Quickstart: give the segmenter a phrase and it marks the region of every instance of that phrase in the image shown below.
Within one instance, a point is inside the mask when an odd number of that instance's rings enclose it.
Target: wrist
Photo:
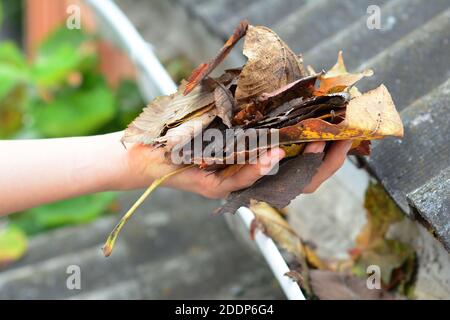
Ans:
[[[122,144],[120,140],[122,136],[123,132],[116,132],[114,133],[102,135],[99,142],[100,144],[99,148],[97,149],[99,153],[98,158],[101,163],[102,161],[102,170],[101,187],[102,191],[116,191],[130,189],[127,186],[127,182],[130,177],[130,173],[128,157],[128,151]]]

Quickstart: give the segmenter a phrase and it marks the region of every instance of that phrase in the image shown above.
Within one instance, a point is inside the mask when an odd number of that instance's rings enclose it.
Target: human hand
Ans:
[[[196,193],[206,197],[215,199],[227,197],[230,192],[246,188],[252,185],[260,178],[269,172],[285,155],[284,151],[279,148],[273,148],[259,158],[256,164],[246,164],[237,173],[225,178],[220,175],[193,167],[169,178],[164,185],[178,189]],[[179,166],[171,164],[165,157],[163,149],[140,145],[133,145],[128,151],[126,160],[127,174],[122,180],[120,189],[130,189],[147,187],[154,180],[167,174],[179,168]],[[305,188],[303,193],[312,193],[341,167],[352,144],[349,140],[334,142],[328,150],[321,165],[309,185]],[[304,153],[316,153],[323,152],[326,144],[325,142],[313,142],[306,145]]]

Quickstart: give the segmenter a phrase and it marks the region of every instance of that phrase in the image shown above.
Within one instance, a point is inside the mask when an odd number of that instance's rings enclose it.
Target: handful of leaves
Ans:
[[[352,154],[369,155],[370,140],[391,136],[401,137],[403,133],[402,123],[389,93],[384,85],[362,95],[354,85],[357,81],[374,73],[370,70],[352,74],[346,70],[341,52],[335,66],[327,72],[315,72],[311,67],[305,68],[301,56],[296,55],[273,31],[265,27],[249,25],[243,20],[213,60],[198,66],[187,81],[183,81],[175,94],[155,98],[126,129],[122,142],[147,144],[164,148],[167,154],[181,153],[184,167],[154,182],[114,229],[103,249],[106,256],[110,254],[117,236],[124,223],[150,192],[167,177],[192,166],[198,166],[203,170],[218,171],[225,177],[236,173],[242,165],[234,161],[241,155],[247,163],[272,147],[282,147],[286,152],[288,159],[283,160],[276,175],[265,176],[248,188],[231,194],[219,212],[233,212],[241,206],[249,205],[251,199],[264,201],[277,208],[284,207],[301,192],[310,181],[322,161],[323,154],[301,154],[305,142],[353,139]],[[241,68],[227,70],[217,78],[209,77],[210,73],[220,64],[238,41],[245,36],[243,53],[248,59],[247,63]],[[202,144],[201,154],[193,152],[195,140],[209,129],[214,129],[224,135],[231,144],[215,141],[208,145]],[[269,140],[265,145],[254,146],[244,141],[240,149],[235,147],[251,129],[255,133],[268,132],[277,136],[276,141]]]

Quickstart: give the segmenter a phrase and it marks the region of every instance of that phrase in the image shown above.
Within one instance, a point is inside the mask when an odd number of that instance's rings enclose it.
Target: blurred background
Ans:
[[[352,159],[313,195],[299,197],[289,206],[291,224],[304,240],[313,243],[319,256],[326,258],[347,259],[357,237],[374,212],[399,212],[401,217],[391,229],[389,247],[375,258],[395,270],[414,260],[414,271],[398,281],[390,276],[385,280],[412,298],[450,298],[449,222],[449,128],[445,121],[449,110],[450,74],[449,48],[450,12],[448,0],[309,1],[305,0],[117,0],[115,1],[151,47],[176,83],[188,76],[194,67],[212,57],[242,18],[273,28],[296,53],[304,53],[305,61],[317,70],[331,68],[341,48],[349,70],[372,67],[376,75],[359,87],[363,92],[385,82],[391,92],[404,121],[406,134],[401,146],[398,140],[393,139],[374,146],[374,153],[370,160]],[[125,228],[112,257],[105,259],[100,252],[102,244],[120,216],[139,196],[140,192],[93,194],[35,208],[0,219],[0,299],[36,299],[97,298],[102,299],[221,298],[280,299],[284,297],[275,279],[258,252],[247,243],[248,234],[238,235],[239,223],[210,215],[219,203],[179,191],[161,189],[156,191]],[[0,139],[48,138],[99,134],[123,130],[148,102],[141,94],[137,81],[138,69],[128,55],[105,35],[88,3],[81,0],[0,0]],[[81,290],[68,288],[66,282],[70,265],[79,266],[81,271]],[[218,71],[244,64],[240,43]],[[380,7],[380,27],[369,28],[370,4]],[[71,7],[79,8],[81,28],[67,28],[67,22],[73,15]],[[390,247],[400,243],[408,247],[399,253]],[[364,270],[354,269],[355,274],[364,275]],[[431,199],[425,196],[432,193],[437,195]]]

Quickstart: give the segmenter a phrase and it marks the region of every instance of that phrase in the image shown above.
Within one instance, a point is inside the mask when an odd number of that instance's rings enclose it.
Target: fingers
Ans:
[[[323,152],[326,145],[326,142],[322,141],[317,141],[319,142],[312,142],[307,144],[305,148],[304,153],[319,153]]]
[[[278,163],[284,156],[285,152],[279,148],[274,148],[261,155],[258,159],[256,164],[250,164],[243,166],[239,172],[229,178],[225,180],[218,186],[229,192],[245,188],[250,186],[263,176],[268,174]]]
[[[346,158],[347,154],[350,149],[352,145],[352,140],[342,140],[334,142],[329,149],[326,154],[323,162],[315,175],[312,179],[309,185],[304,189],[303,193],[311,193],[315,191],[321,184],[335,173],[343,164]],[[309,145],[305,148],[305,152],[306,152]],[[310,147],[313,148],[319,148],[317,147]]]

